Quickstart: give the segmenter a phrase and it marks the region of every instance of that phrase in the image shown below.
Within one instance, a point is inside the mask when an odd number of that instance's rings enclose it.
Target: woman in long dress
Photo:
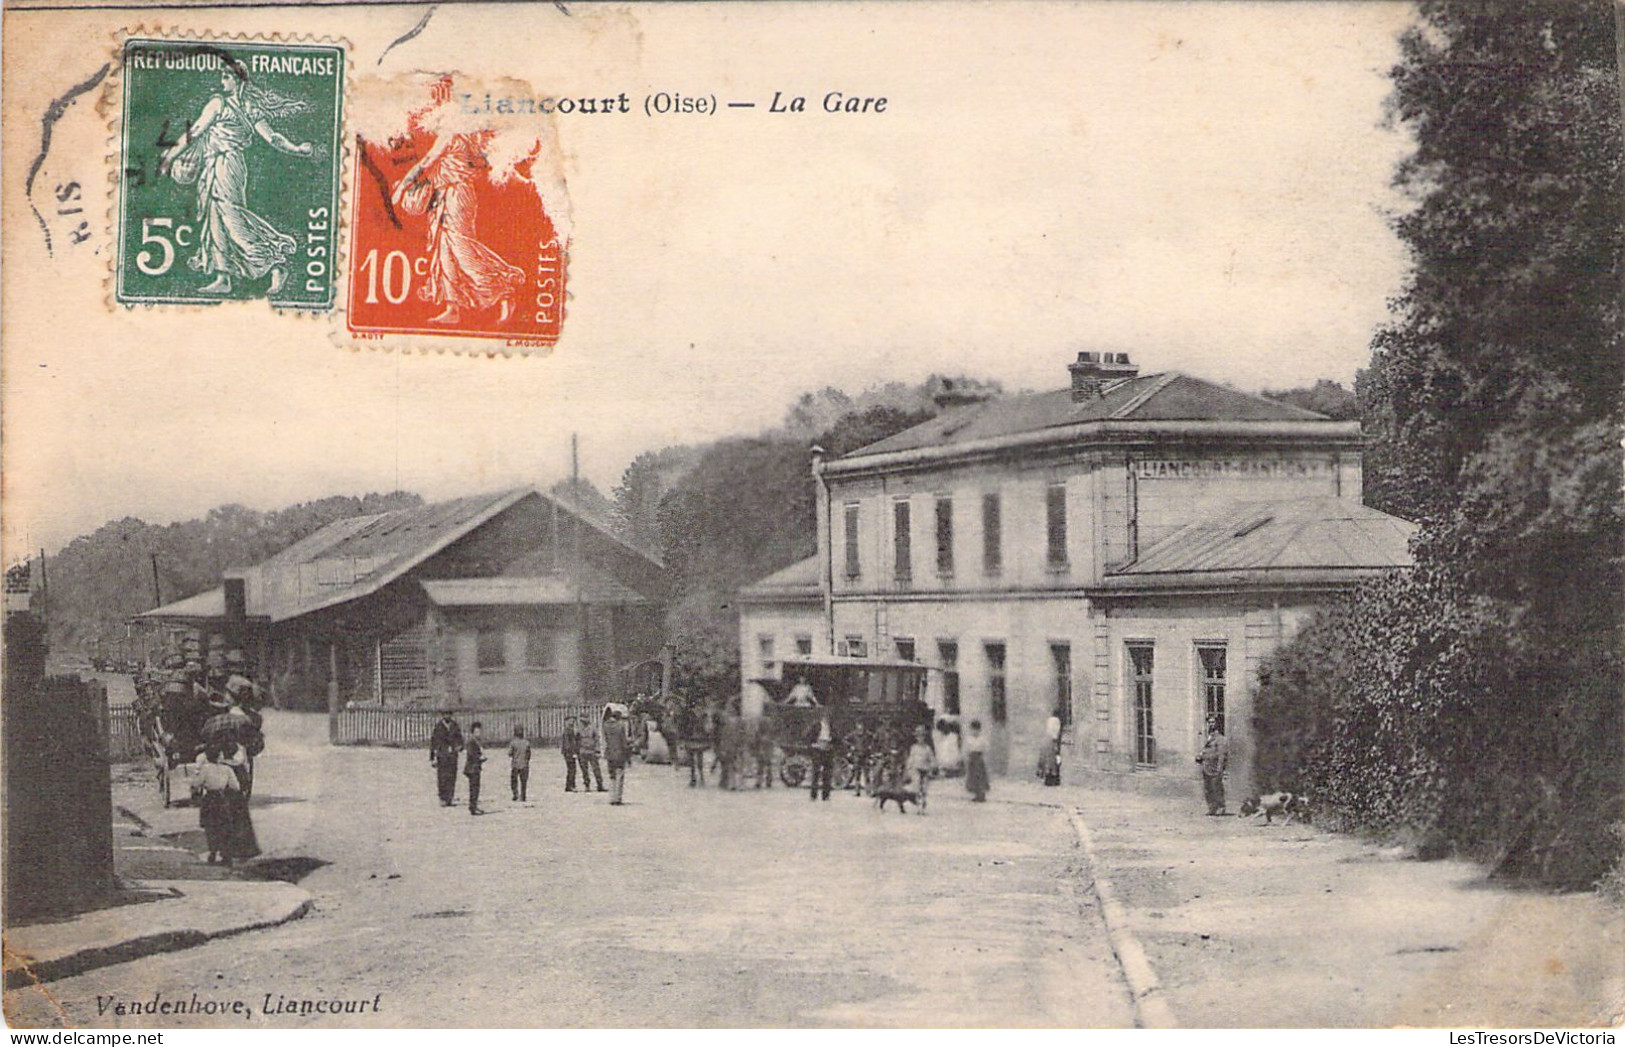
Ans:
[[[971,720],[963,742],[966,770],[965,784],[975,802],[984,802],[989,789],[989,779],[985,758],[988,743],[981,731],[981,724],[979,720]]]
[[[473,181],[489,167],[477,134],[443,132],[427,153],[404,175],[392,194],[392,203],[409,214],[428,214],[428,280],[418,292],[421,299],[444,306],[431,323],[457,323],[462,309],[479,311],[499,306],[498,323],[506,322],[512,314],[513,298],[524,281],[524,271],[505,260],[477,238],[478,201]]]
[[[205,294],[230,294],[233,277],[252,280],[270,274],[269,295],[279,293],[286,279],[286,266],[298,249],[296,238],[279,230],[247,205],[250,167],[247,152],[255,136],[285,154],[310,158],[315,152],[311,142],[295,144],[271,126],[269,121],[309,110],[308,103],[248,84],[244,69],[230,63],[221,70],[221,92],[212,96],[198,117],[162,157],[159,172],[169,174],[180,184],[197,184],[197,249],[187,264],[192,270],[214,274],[214,279],[199,290]]]

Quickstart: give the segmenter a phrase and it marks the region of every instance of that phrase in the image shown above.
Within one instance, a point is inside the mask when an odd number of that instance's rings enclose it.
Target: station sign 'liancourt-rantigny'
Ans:
[[[1278,459],[1235,458],[1231,459],[1143,459],[1135,462],[1135,477],[1142,480],[1230,478],[1285,479],[1330,476],[1334,470],[1334,463],[1327,459]]]

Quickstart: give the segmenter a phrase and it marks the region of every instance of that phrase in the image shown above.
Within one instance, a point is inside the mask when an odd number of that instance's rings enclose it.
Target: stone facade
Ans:
[[[761,663],[764,640],[783,651],[799,634],[838,654],[912,658],[930,666],[928,699],[934,708],[991,728],[990,763],[997,774],[1033,774],[1052,710],[1064,720],[1063,757],[1070,771],[1137,787],[1186,788],[1196,776],[1194,761],[1209,710],[1223,714],[1235,757],[1232,788],[1251,788],[1250,702],[1258,664],[1325,596],[1373,572],[1405,564],[1403,523],[1362,508],[1359,429],[1178,375],[1137,379],[1120,365],[1108,379],[1072,390],[959,408],[915,429],[837,460],[817,462],[820,549],[816,562],[787,569],[799,587],[775,575],[742,593],[741,651],[744,665]],[[1338,550],[1337,529],[1380,538],[1357,555]],[[1329,535],[1324,550],[1302,535]]]

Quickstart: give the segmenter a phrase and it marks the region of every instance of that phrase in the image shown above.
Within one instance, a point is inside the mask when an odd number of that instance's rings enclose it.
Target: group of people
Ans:
[[[260,696],[245,658],[239,649],[223,650],[217,638],[205,659],[201,635],[188,635],[164,655],[159,666],[137,672],[135,709],[139,728],[155,760],[163,761],[170,769],[185,768],[205,838],[209,863],[232,864],[259,856],[260,851],[249,811],[254,761],[265,748]]]
[[[585,723],[575,717],[568,718],[559,745],[566,764],[565,792],[575,792],[578,768],[583,791],[609,792],[611,805],[623,805],[626,775],[633,753],[631,726],[626,708],[613,702],[603,709],[597,724]],[[468,810],[472,816],[485,813],[480,804],[486,759],[483,723],[474,720],[466,736],[450,710],[442,711],[430,734],[429,759],[436,772],[438,797],[443,807],[455,805],[456,787],[460,759],[468,791]],[[533,745],[522,725],[515,725],[507,746],[511,798],[514,803],[527,803]],[[609,785],[606,789],[599,753],[607,765]]]

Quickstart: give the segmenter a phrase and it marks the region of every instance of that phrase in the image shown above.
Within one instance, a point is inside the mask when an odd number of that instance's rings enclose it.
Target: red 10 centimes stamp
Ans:
[[[459,100],[464,93],[449,76],[416,81],[403,93],[397,81],[383,95],[405,101],[398,118],[364,118],[358,131],[352,236],[349,256],[347,326],[355,340],[491,339],[503,341],[503,348],[548,349],[558,341],[563,325],[568,249],[564,194],[552,128],[524,121],[498,126],[482,125]],[[389,107],[372,105],[374,114]]]

